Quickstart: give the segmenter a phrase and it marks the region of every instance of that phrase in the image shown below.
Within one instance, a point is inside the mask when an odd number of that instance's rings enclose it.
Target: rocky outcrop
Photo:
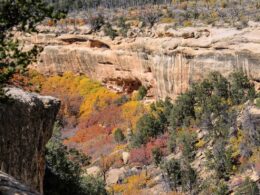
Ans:
[[[212,71],[218,71],[227,76],[230,73],[235,70],[242,69],[253,81],[260,82],[260,25],[250,26],[242,30],[222,28],[209,28],[205,27],[197,28],[185,28],[176,30],[172,28],[170,24],[163,25],[157,25],[151,29],[153,36],[148,36],[144,33],[139,35],[135,38],[117,38],[113,41],[106,37],[100,37],[92,35],[74,35],[74,42],[70,44],[64,42],[58,37],[46,34],[42,34],[32,37],[28,37],[24,40],[29,43],[34,43],[46,46],[42,54],[39,62],[33,66],[42,73],[49,74],[62,73],[66,71],[70,71],[86,74],[92,78],[100,81],[104,84],[119,91],[125,89],[129,91],[129,82],[134,83],[130,90],[134,90],[141,84],[146,86],[150,89],[149,93],[158,98],[163,98],[167,96],[174,98],[188,88],[190,84],[202,78]],[[98,42],[105,43],[109,47],[91,47],[90,41],[82,42],[83,39],[90,40],[98,40]]]
[[[40,195],[39,193],[33,190],[29,187],[22,184],[18,181],[14,179],[14,178],[7,174],[2,172],[0,172],[0,194],[3,195],[36,195]]]
[[[55,121],[56,115],[59,109],[60,101],[54,98],[46,96],[41,96],[33,93],[29,93],[17,88],[6,88],[6,93],[9,97],[9,101],[0,103],[0,165],[1,171],[7,173],[33,189],[42,193],[43,191],[42,187],[45,168],[45,162],[44,158],[45,146],[52,134],[52,128]]]

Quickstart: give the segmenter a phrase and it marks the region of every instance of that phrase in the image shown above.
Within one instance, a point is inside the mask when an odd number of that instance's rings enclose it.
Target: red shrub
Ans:
[[[164,134],[156,138],[151,139],[147,144],[139,148],[132,149],[130,153],[130,163],[134,163],[147,164],[151,163],[152,159],[152,150],[155,148],[159,148],[162,152],[163,155],[167,155],[168,151],[167,150],[167,146],[168,134]]]
[[[147,152],[146,147],[144,146],[139,147],[141,148],[136,148],[131,150],[130,155],[130,163],[136,163],[145,164],[149,164],[151,161],[151,154]]]

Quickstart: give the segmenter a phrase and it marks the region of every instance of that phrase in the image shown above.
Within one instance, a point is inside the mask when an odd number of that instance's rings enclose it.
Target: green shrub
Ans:
[[[181,184],[181,166],[179,161],[177,160],[172,160],[165,162],[162,166],[162,168],[166,174],[167,177],[169,181],[169,184],[172,190],[177,190],[178,186],[182,185]]]
[[[185,191],[189,191],[191,195],[192,189],[193,191],[196,186],[197,182],[197,174],[195,170],[189,165],[191,164],[181,164],[179,160],[177,160],[173,159],[164,163],[162,166],[162,168],[165,173],[167,178],[168,178],[169,184],[172,190],[176,190],[177,191],[179,187],[182,187],[182,190]]]
[[[99,15],[90,17],[89,20],[91,28],[94,32],[98,31],[105,23],[104,18],[100,13]]]
[[[152,149],[152,154],[153,160],[156,166],[158,166],[160,163],[162,159],[162,155],[163,157],[162,152],[160,149],[160,148],[157,147]]]
[[[182,187],[183,191],[190,192],[190,194],[194,194],[196,193],[192,193],[192,189],[193,191],[196,187],[197,183],[197,172],[189,165],[191,164],[185,164],[187,165],[183,165],[181,169],[181,173]]]
[[[120,106],[124,104],[129,101],[129,97],[125,95],[122,95],[122,96],[115,100],[114,103],[115,105]]]
[[[242,195],[246,194],[247,195],[256,195],[260,193],[260,191],[258,185],[254,182],[252,181],[248,178],[245,179],[245,180],[238,188],[235,192],[235,195]]]
[[[182,131],[178,133],[177,142],[177,144],[181,146],[182,150],[182,155],[185,161],[190,162],[194,159],[195,153],[195,145],[196,135],[194,133],[187,131]]]
[[[251,83],[250,82],[247,76],[241,71],[233,73],[230,76],[230,80],[231,84],[230,89],[230,93],[233,104],[239,104],[243,103],[248,100],[254,98],[256,94],[254,87],[255,86]]]
[[[118,20],[118,27],[120,28],[119,33],[122,35],[120,36],[127,37],[127,33],[130,28],[130,25],[125,23],[127,22],[126,21],[124,17],[120,17]]]
[[[229,191],[228,185],[222,180],[221,180],[218,185],[216,191],[216,193],[214,194],[219,195],[229,195],[230,194]]]
[[[122,143],[125,139],[125,137],[121,129],[119,128],[117,128],[114,133],[114,138],[117,143]]]
[[[153,27],[156,22],[158,22],[162,14],[159,12],[149,11],[151,12],[144,13],[142,17],[141,16],[141,20],[145,23],[144,24],[150,27]]]
[[[215,145],[213,147],[212,151],[208,151],[206,154],[207,160],[207,164],[208,168],[212,170],[212,169],[215,170],[216,176],[219,179],[228,179],[232,171],[232,153],[231,149],[227,148],[226,149],[226,144],[224,140],[217,140]]]
[[[170,132],[170,136],[169,137],[167,145],[168,143],[168,149],[170,152],[174,152],[176,148],[177,144],[177,135],[175,130],[174,130]]]
[[[135,147],[137,147],[147,142],[151,137],[155,137],[160,134],[163,133],[164,129],[164,127],[160,122],[159,120],[155,118],[152,114],[146,114],[140,118],[137,123],[136,128],[136,132],[133,136],[132,141],[132,145]]]
[[[147,90],[144,86],[140,86],[138,90],[137,100],[138,98],[138,100],[142,100],[147,94]]]
[[[169,118],[169,122],[172,129],[175,129],[176,127],[185,126],[189,126],[191,119],[194,119],[195,117],[195,112],[194,107],[195,101],[193,93],[189,92],[179,95],[171,111],[170,117]]]
[[[9,1],[1,1],[0,6],[0,16],[1,20],[0,25],[0,102],[5,101],[9,98],[6,97],[2,88],[15,73],[23,73],[26,71],[26,67],[37,59],[38,55],[43,49],[39,46],[34,46],[27,50],[23,50],[23,43],[19,41],[18,37],[14,35],[17,32],[12,29],[18,29],[18,31],[25,34],[28,33],[37,32],[36,25],[45,20],[45,18],[58,19],[62,18],[64,14],[59,12],[55,12],[49,7],[47,2],[41,0],[29,1],[13,1],[7,0]]]
[[[92,194],[94,195],[107,194],[106,192],[104,183],[98,179],[86,177],[82,177],[82,171],[81,167],[89,164],[90,158],[87,156],[74,149],[72,151],[63,145],[63,141],[61,138],[60,128],[56,123],[55,125],[53,135],[46,147],[46,170],[44,180],[44,194],[49,195],[61,195],[59,194],[68,195],[72,194],[77,195],[87,195]]]
[[[117,34],[116,30],[113,29],[110,23],[107,23],[104,28],[104,30],[105,34],[111,38],[113,41],[114,39],[117,35]]]

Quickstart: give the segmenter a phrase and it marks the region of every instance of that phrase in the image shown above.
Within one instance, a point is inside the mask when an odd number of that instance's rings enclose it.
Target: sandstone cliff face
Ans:
[[[43,191],[42,187],[45,168],[44,152],[46,143],[50,138],[52,134],[52,128],[55,121],[56,115],[59,109],[60,102],[55,98],[28,93],[18,88],[6,88],[7,93],[10,97],[9,101],[4,103],[0,103],[0,165],[1,171],[7,173],[23,183],[42,193]]]
[[[174,30],[170,26],[158,25],[153,30],[153,37],[119,38],[112,42],[107,38],[89,35],[62,35],[57,37],[53,34],[43,34],[25,39],[28,43],[34,43],[46,46],[40,60],[34,67],[42,73],[49,74],[62,73],[66,71],[72,71],[76,73],[84,73],[94,79],[102,82],[109,87],[119,91],[125,89],[129,89],[129,84],[134,89],[139,87],[137,83],[142,84],[150,88],[150,94],[158,98],[163,98],[167,96],[174,98],[189,87],[191,83],[196,81],[202,78],[212,71],[218,71],[225,75],[227,75],[235,70],[241,69],[254,81],[260,81],[260,25],[252,26],[242,30],[231,29],[203,28],[185,28],[178,30]],[[102,44],[92,44],[94,39],[106,43],[109,47],[101,47]],[[67,39],[75,41],[68,43]]]

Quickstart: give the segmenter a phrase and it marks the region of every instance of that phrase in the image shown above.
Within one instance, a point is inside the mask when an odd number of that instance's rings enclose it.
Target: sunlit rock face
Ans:
[[[56,115],[59,109],[60,101],[55,98],[47,96],[41,96],[33,93],[29,93],[17,88],[6,88],[6,93],[9,97],[7,102],[0,102],[0,170],[10,175],[36,191],[43,193],[43,180],[45,169],[45,146],[52,134],[52,128],[56,119]]]
[[[160,31],[156,37],[146,37],[128,38],[112,41],[105,37],[97,37],[82,35],[63,35],[59,37],[41,34],[35,37],[27,38],[26,42],[46,45],[39,61],[33,67],[45,74],[61,74],[67,71],[72,71],[76,73],[85,74],[96,80],[103,82],[108,87],[118,91],[125,91],[130,92],[136,88],[141,84],[146,86],[150,89],[149,94],[156,98],[163,98],[167,96],[174,98],[179,94],[187,90],[191,84],[206,76],[213,71],[218,71],[226,76],[236,70],[243,70],[252,80],[260,82],[260,27],[249,28],[243,30],[210,28],[208,29],[190,28],[168,31],[164,34]],[[130,91],[126,85],[133,86]],[[67,43],[67,39],[75,41]],[[194,36],[186,36],[186,34],[193,34]],[[130,80],[134,84],[129,84]]]

